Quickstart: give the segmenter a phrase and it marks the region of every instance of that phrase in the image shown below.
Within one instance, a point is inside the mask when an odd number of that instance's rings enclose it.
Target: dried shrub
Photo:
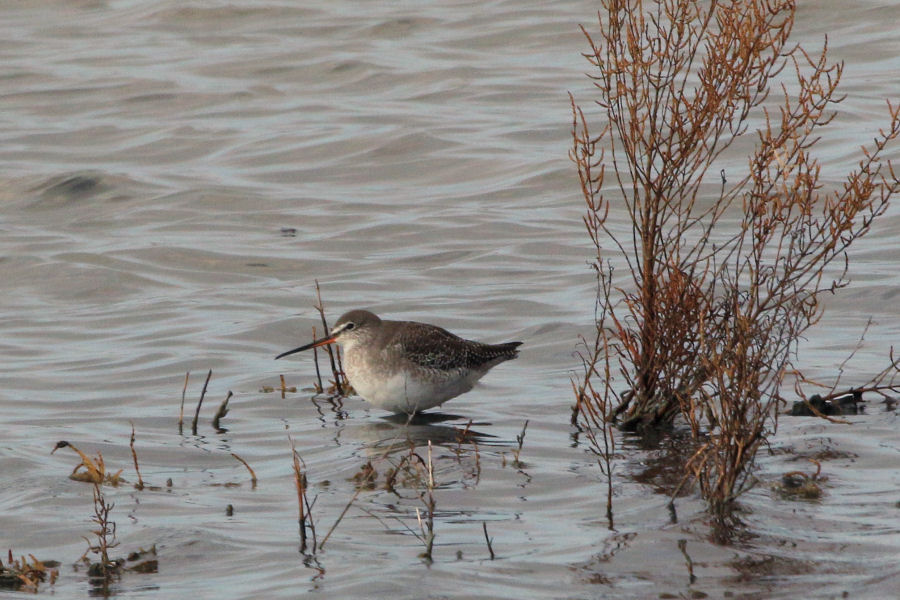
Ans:
[[[576,163],[587,208],[585,223],[597,252],[594,264],[598,278],[597,352],[587,352],[585,384],[576,387],[584,426],[604,431],[612,421],[631,431],[669,425],[681,414],[701,446],[686,466],[713,512],[722,516],[748,484],[754,453],[778,424],[773,420],[786,374],[794,374],[798,339],[821,317],[821,296],[847,285],[847,248],[869,231],[900,184],[883,152],[900,134],[900,109],[888,104],[888,127],[879,133],[842,185],[830,188],[820,178],[821,166],[813,154],[822,129],[832,121],[843,64],[828,62],[827,42],[818,54],[788,43],[796,11],[794,0],[737,0],[705,2],[697,0],[602,0],[599,35],[584,31],[591,49],[586,54],[606,123],[596,136],[573,98],[572,160]],[[720,168],[725,152],[744,136],[756,141],[745,170],[731,174]],[[631,230],[617,229],[608,218],[611,209],[629,216]],[[765,106],[775,85],[784,97],[772,108]],[[615,181],[606,187],[607,169]],[[625,277],[613,279],[619,265]]]

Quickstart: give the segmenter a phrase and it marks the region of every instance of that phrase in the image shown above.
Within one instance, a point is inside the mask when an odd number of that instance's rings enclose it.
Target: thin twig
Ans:
[[[390,515],[390,517],[398,522],[401,526],[418,540],[424,543],[424,541],[420,534],[413,529],[401,519],[395,515]],[[366,514],[372,517],[384,526],[387,530],[391,529],[385,521],[379,516],[363,506],[358,506],[357,508]]]
[[[224,418],[229,413],[228,404],[230,399],[233,395],[232,391],[229,390],[227,396],[220,405],[212,421],[212,425],[215,430],[220,433],[226,430],[220,427],[220,419]]]
[[[681,538],[678,542],[678,548],[682,553],[685,559],[688,570],[689,576],[689,583],[692,584],[696,582],[696,577],[694,573],[693,562],[691,558],[688,554],[686,549],[687,547],[687,540]]]
[[[184,406],[185,400],[186,390],[188,383],[190,372],[191,371],[187,371],[185,377],[184,385],[182,394],[178,425],[179,429],[179,434],[182,434],[183,424]]]
[[[298,503],[298,520],[299,532],[301,540],[301,552],[305,552],[307,547],[307,538],[306,525],[307,517],[305,497],[306,493],[306,485],[305,478],[301,468],[301,460],[292,437],[288,435],[292,453],[292,459]]]
[[[515,456],[515,468],[521,468],[522,464],[520,460],[520,454],[522,450],[526,431],[530,420],[526,419],[523,425],[521,433],[516,436],[517,444],[518,444],[517,448],[514,452]]]
[[[315,525],[312,518],[311,507],[307,494],[308,484],[307,475],[302,471],[301,464],[304,469],[306,467],[296,448],[294,440],[291,436],[288,436],[292,452],[294,474],[298,498],[298,522],[301,541],[300,551],[306,553],[308,545],[307,534],[307,526],[312,534],[312,545],[311,550],[312,554],[316,553],[318,548],[316,536]]]
[[[490,555],[490,559],[494,561],[495,555],[492,546],[492,539],[488,535],[486,521],[483,521],[483,529],[484,535],[486,542]]]
[[[134,465],[136,473],[139,481],[135,484],[135,488],[139,490],[144,490],[144,483],[141,476],[139,469],[137,456],[135,448],[135,430],[133,422],[131,422],[132,431],[131,429],[130,447],[133,458]]]
[[[363,489],[362,487],[358,487],[354,495],[346,505],[337,519],[319,545],[319,549],[324,549],[325,544],[344,517],[352,505]]]
[[[343,396],[344,394],[342,383],[341,371],[335,363],[335,359],[334,352],[330,344],[325,347],[328,353],[332,371],[334,378],[335,388],[338,395]],[[315,307],[319,313],[325,333],[329,331],[324,311],[324,305],[321,296],[320,288],[318,280],[315,280],[315,285],[317,297],[317,304]]]
[[[434,528],[434,516],[436,504],[433,493],[435,488],[434,475],[434,470],[432,456],[432,442],[428,439],[427,464],[427,478],[426,482],[427,500],[423,497],[423,501],[426,509],[426,518],[427,534],[425,534],[425,529],[422,529],[426,544],[425,551],[422,556],[430,562],[432,559],[432,554],[435,537]],[[416,508],[417,516],[419,518],[419,509]],[[420,529],[421,527],[421,518],[420,520]]]
[[[316,382],[315,386],[317,394],[323,393],[324,389],[318,359],[318,348],[314,346],[313,351],[314,362],[316,373]],[[312,325],[312,338],[313,340],[317,339],[316,334],[316,327]]]
[[[212,370],[210,369],[207,376],[195,411],[195,415],[192,422],[192,434],[197,436],[197,429],[199,414],[207,389],[208,384],[211,378]]]
[[[237,454],[232,452],[231,455],[233,457],[244,465],[249,472],[251,476],[251,484],[253,489],[255,489],[257,485],[257,477],[254,471],[246,461],[241,457]]]

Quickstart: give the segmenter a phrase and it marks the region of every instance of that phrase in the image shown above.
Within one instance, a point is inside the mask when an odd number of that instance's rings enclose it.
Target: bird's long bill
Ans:
[[[330,336],[312,342],[312,343],[287,351],[275,357],[276,360],[281,358],[287,356],[313,348],[333,343],[335,343],[336,340],[334,336]]]

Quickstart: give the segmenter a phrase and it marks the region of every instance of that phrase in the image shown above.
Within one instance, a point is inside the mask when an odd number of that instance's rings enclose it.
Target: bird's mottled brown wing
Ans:
[[[398,345],[407,359],[421,367],[442,370],[448,370],[460,368],[469,369],[476,369],[485,365],[515,358],[518,353],[516,349],[522,342],[514,342],[492,345],[464,339],[436,326],[422,323],[410,322],[397,330],[393,343]]]

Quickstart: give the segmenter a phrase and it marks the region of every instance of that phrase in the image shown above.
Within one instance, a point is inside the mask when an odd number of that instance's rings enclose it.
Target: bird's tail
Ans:
[[[514,342],[509,342],[493,345],[493,348],[503,355],[507,355],[510,359],[518,357],[519,351],[516,349],[523,344],[521,341],[516,341]]]

